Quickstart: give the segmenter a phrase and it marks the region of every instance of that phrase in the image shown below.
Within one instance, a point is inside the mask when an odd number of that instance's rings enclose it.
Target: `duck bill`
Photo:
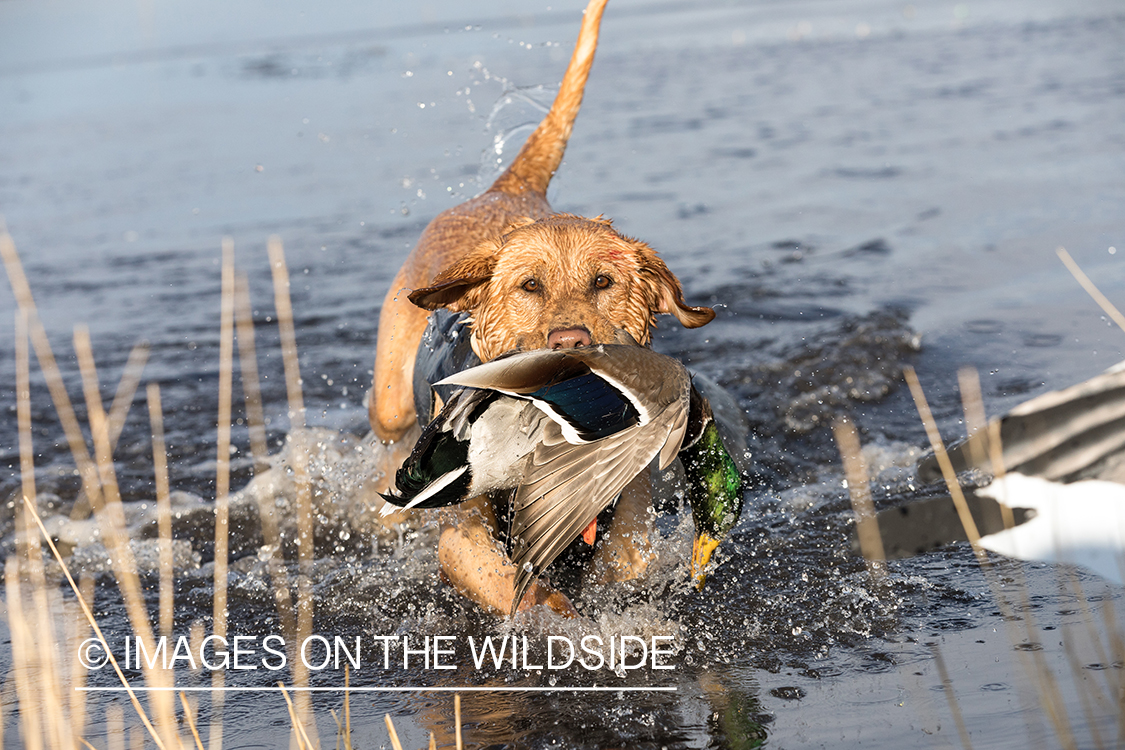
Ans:
[[[697,589],[701,590],[705,584],[706,576],[705,570],[714,551],[719,545],[720,541],[710,537],[706,532],[701,532],[696,537],[694,542],[691,566],[691,577]]]

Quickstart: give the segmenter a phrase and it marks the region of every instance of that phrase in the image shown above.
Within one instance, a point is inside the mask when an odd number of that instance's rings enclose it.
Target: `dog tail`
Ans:
[[[550,110],[534,132],[529,137],[511,164],[489,190],[515,194],[528,189],[544,195],[549,183],[560,165],[579,110],[597,45],[600,23],[607,0],[590,0],[586,9],[576,45],[559,90]]]

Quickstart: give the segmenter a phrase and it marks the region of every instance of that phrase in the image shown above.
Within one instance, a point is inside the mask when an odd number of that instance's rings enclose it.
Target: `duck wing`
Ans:
[[[668,409],[646,424],[633,426],[608,438],[580,445],[568,444],[559,425],[551,424],[544,430],[543,440],[532,453],[523,483],[516,491],[511,522],[512,560],[517,569],[512,609],[514,613],[528,587],[602,511],[611,504],[629,482],[671,444],[673,458],[681,442],[686,421],[686,409]]]
[[[410,455],[396,473],[394,484],[388,492],[380,495],[392,505],[407,508],[435,508],[466,501],[473,479],[469,459],[471,426],[474,419],[490,407],[500,396],[495,392],[479,390],[463,390],[454,394],[439,416],[424,428]],[[393,512],[391,506],[385,506],[382,511],[383,516]]]

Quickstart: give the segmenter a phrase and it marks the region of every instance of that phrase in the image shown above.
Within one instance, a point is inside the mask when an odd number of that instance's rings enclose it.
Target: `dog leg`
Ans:
[[[466,502],[456,510],[449,512],[453,522],[444,524],[439,543],[438,556],[443,576],[458,592],[481,607],[499,616],[506,616],[510,611],[515,589],[516,569],[495,540],[494,531],[495,521],[486,498],[478,498]],[[578,617],[577,610],[565,595],[538,580],[527,591],[517,611],[523,611],[537,605],[546,605],[556,612],[567,617]]]
[[[646,468],[625,487],[618,502],[608,533],[603,536],[593,558],[592,568],[595,582],[600,583],[631,580],[643,576],[652,557],[649,539],[652,528],[652,485],[650,468]]]
[[[419,342],[427,324],[428,312],[411,304],[407,298],[408,291],[405,287],[408,280],[405,266],[396,277],[385,298],[380,316],[374,372],[374,387],[369,399],[369,419],[376,436],[384,442],[399,441],[416,422],[412,385],[415,356]]]

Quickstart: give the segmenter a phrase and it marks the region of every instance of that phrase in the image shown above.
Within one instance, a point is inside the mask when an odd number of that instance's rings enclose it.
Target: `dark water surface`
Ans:
[[[917,368],[947,440],[963,434],[955,371],[964,364],[979,368],[989,414],[1086,378],[1124,358],[1125,340],[1064,269],[1053,251],[1064,244],[1111,300],[1125,305],[1125,10],[1110,0],[901,4],[883,1],[655,3],[611,1],[582,114],[551,194],[556,209],[611,217],[622,231],[652,243],[684,282],[690,304],[714,304],[720,317],[696,332],[662,320],[656,345],[728,387],[748,415],[760,483],[704,592],[687,589],[688,521],[674,514],[663,519],[658,561],[645,587],[585,591],[581,602],[594,623],[501,622],[473,610],[437,581],[432,528],[381,540],[348,514],[324,510],[318,524],[317,631],[330,636],[564,634],[675,636],[674,669],[628,674],[495,670],[360,670],[353,685],[675,686],[675,693],[474,693],[464,696],[466,738],[478,747],[960,747],[933,653],[938,643],[974,747],[1057,746],[1019,651],[1037,650],[1056,675],[1079,747],[1114,744],[1117,717],[1104,667],[1087,631],[1106,636],[1104,610],[1122,611],[1121,590],[1080,573],[1090,607],[1062,589],[1055,567],[1003,563],[1002,581],[1018,590],[1025,575],[1033,633],[1011,636],[967,546],[891,565],[889,586],[876,589],[850,548],[850,510],[828,424],[839,414],[855,418],[877,477],[876,502],[889,505],[923,493],[909,471],[926,438],[900,374],[904,363]],[[561,77],[580,19],[579,4],[463,3],[272,5],[152,2],[98,6],[11,0],[0,4],[0,211],[13,235],[74,400],[82,394],[70,340],[75,323],[89,326],[107,398],[137,340],[153,346],[145,377],[162,385],[175,490],[213,499],[218,360],[220,238],[230,235],[250,280],[272,451],[280,450],[289,428],[265,238],[281,235],[290,267],[305,399],[327,445],[338,431],[363,435],[379,304],[393,274],[431,216],[478,191],[494,174],[495,138],[509,157]],[[428,729],[453,722],[448,693],[353,695],[356,747],[384,746],[383,713],[396,715],[405,744],[423,746]],[[272,601],[249,520],[233,543],[232,634],[275,631]],[[38,485],[68,512],[78,486],[42,376],[32,373]],[[203,566],[186,565],[177,582],[177,633],[210,616],[212,543],[205,513],[191,514],[176,529]],[[287,741],[289,720],[280,695],[230,696],[224,718],[227,747],[276,747]],[[18,487],[11,290],[0,285],[0,498],[14,498]],[[152,500],[151,449],[143,397],[138,397],[116,455],[127,501]],[[321,479],[345,503],[355,468],[324,453]],[[106,577],[98,598],[108,632],[128,634]],[[339,695],[315,700],[323,741],[331,744]],[[236,488],[250,479],[246,428],[235,427]],[[266,686],[278,676],[250,672],[227,682]],[[1101,690],[1085,711],[1075,679]],[[4,546],[12,550],[11,510],[3,511]],[[4,706],[8,741],[16,741],[13,707]],[[312,684],[340,685],[340,674],[326,670]],[[93,709],[91,738],[99,739],[103,713]]]

